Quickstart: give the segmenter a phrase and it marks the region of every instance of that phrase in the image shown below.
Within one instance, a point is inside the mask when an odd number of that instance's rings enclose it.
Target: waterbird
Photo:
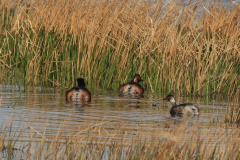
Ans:
[[[144,89],[142,87],[139,83],[139,82],[144,81],[140,78],[142,77],[138,74],[135,74],[131,81],[126,84],[121,85],[119,88],[119,93],[122,94],[138,95],[142,95],[144,93]]]
[[[66,92],[66,101],[83,101],[90,102],[91,100],[91,94],[89,90],[85,87],[85,83],[83,78],[79,78],[77,79],[78,85],[72,88]]]
[[[196,115],[194,114],[199,114],[199,109],[197,105],[190,103],[176,104],[176,101],[173,95],[171,94],[170,94],[163,100],[165,100],[169,101],[172,105],[172,108],[170,110],[170,114],[173,116],[179,114],[183,114],[190,113]]]

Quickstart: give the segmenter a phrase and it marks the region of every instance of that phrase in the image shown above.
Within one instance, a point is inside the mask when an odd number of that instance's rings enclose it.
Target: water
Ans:
[[[47,133],[56,133],[61,125],[63,124],[69,128],[84,125],[90,125],[102,122],[106,122],[110,125],[115,125],[119,123],[127,124],[124,127],[129,130],[138,129],[142,129],[165,128],[174,124],[182,119],[182,117],[171,117],[169,111],[171,106],[170,106],[169,102],[163,100],[164,96],[149,93],[145,94],[143,98],[139,99],[131,99],[127,97],[119,97],[118,93],[110,91],[100,90],[91,90],[92,94],[92,101],[89,103],[85,103],[75,104],[66,102],[65,99],[64,92],[59,89],[49,88],[31,88],[26,89],[22,87],[0,86],[1,107],[0,108],[0,123],[5,124],[7,119],[12,118],[14,119],[12,129],[17,131],[19,126],[27,126],[39,132],[43,131],[43,127]],[[177,96],[177,103],[188,102],[198,104],[202,113],[198,116],[193,116],[191,121],[197,121],[201,122],[202,126],[206,125],[213,121],[216,122],[223,122],[228,104],[226,99],[207,99],[197,98],[193,99],[186,97]],[[24,140],[28,140],[29,134],[33,132],[30,129],[29,132],[25,132],[22,138]]]
[[[132,139],[139,141],[153,137],[158,141],[162,139],[167,138],[173,141],[178,140],[178,135],[174,136],[172,133],[177,132],[179,125],[186,125],[183,136],[181,135],[182,143],[186,140],[190,131],[193,126],[198,130],[202,132],[205,130],[212,134],[212,138],[207,137],[203,137],[203,143],[211,143],[214,147],[214,143],[218,140],[218,133],[222,131],[227,109],[229,106],[228,98],[223,99],[220,97],[207,99],[202,97],[197,98],[185,97],[176,95],[176,99],[178,103],[188,102],[198,104],[200,108],[200,116],[172,117],[169,112],[171,107],[169,102],[162,99],[167,95],[154,94],[147,92],[142,99],[132,99],[128,97],[120,97],[117,92],[109,91],[98,89],[97,90],[89,89],[92,93],[92,101],[88,103],[69,103],[65,101],[65,91],[53,88],[39,88],[41,87],[29,88],[8,86],[0,85],[0,123],[2,127],[1,133],[4,134],[4,126],[11,126],[11,130],[7,130],[13,134],[7,134],[5,141],[17,139],[17,143],[16,148],[24,148],[25,152],[15,151],[14,155],[26,156],[26,150],[29,143],[40,144],[43,140],[46,145],[50,142],[57,139],[57,142],[65,144],[70,134],[76,137],[85,143],[91,142],[91,136],[98,139],[102,138],[102,144],[107,139],[113,139],[120,140],[124,137],[132,143]],[[0,156],[5,158],[7,154],[3,152]],[[34,155],[34,150],[30,153]],[[103,155],[107,157],[107,152]]]

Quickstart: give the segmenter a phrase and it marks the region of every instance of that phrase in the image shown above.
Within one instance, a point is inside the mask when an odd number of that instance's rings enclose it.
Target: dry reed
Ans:
[[[229,126],[226,129],[225,124],[220,123],[213,128],[210,124],[200,128],[201,124],[198,122],[190,122],[188,118],[180,120],[178,125],[172,126],[165,128],[137,129],[127,129],[125,123],[121,122],[114,124],[114,125],[107,121],[83,124],[70,128],[62,123],[59,127],[57,132],[51,132],[50,128],[38,130],[28,125],[23,125],[19,126],[18,130],[12,130],[12,118],[2,127],[2,133],[0,138],[1,152],[2,156],[17,159],[23,158],[26,159],[226,159],[239,159],[239,145],[240,133],[238,128]],[[24,134],[28,134],[27,138]]]
[[[0,2],[0,34],[1,43],[0,47],[0,65],[1,81],[33,85],[46,85],[70,87],[77,77],[85,77],[90,87],[110,88],[116,90],[119,84],[128,81],[135,73],[139,73],[146,81],[143,86],[153,92],[177,92],[181,94],[223,94],[234,95],[239,88],[240,58],[239,52],[240,44],[240,29],[239,25],[240,17],[239,5],[231,2],[225,6],[219,1],[190,1],[186,4],[175,1],[168,3],[164,1],[112,1],[105,0],[101,1],[96,0],[91,1],[69,0],[29,1],[13,0]]]

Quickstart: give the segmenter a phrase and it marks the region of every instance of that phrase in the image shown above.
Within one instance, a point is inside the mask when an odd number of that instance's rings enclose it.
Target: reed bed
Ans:
[[[122,129],[127,125],[120,121],[118,125],[111,125],[111,123],[106,121],[93,123],[90,125],[80,125],[73,128],[68,128],[64,124],[64,121],[59,127],[58,132],[54,133],[50,132],[50,128],[40,130],[32,127],[24,122],[15,130],[12,129],[13,119],[9,119],[1,128],[2,133],[0,136],[1,149],[0,154],[2,158],[15,159],[239,159],[239,154],[240,132],[238,128],[231,126],[226,127],[225,124],[219,123],[217,128],[212,126],[210,123],[204,127],[199,127],[202,125],[198,122],[190,123],[189,119],[187,118],[182,120],[175,127],[171,126],[164,129],[157,128],[153,128],[147,131],[136,129]],[[27,133],[31,132],[29,137],[23,136]],[[67,128],[67,132],[63,130]]]
[[[151,92],[163,93],[176,92],[189,95],[193,94],[200,95],[221,94],[234,95],[239,90],[240,68],[240,54],[239,50],[240,46],[240,9],[239,4],[232,2],[226,5],[218,1],[190,1],[186,3],[175,1],[151,1],[129,0],[124,1],[94,0],[89,1],[73,0],[57,0],[42,1],[11,0],[0,2],[0,54],[0,79],[3,83],[34,85],[38,86],[69,87],[73,86],[76,78],[81,77],[85,78],[90,88],[101,88],[117,90],[119,84],[129,81],[135,73],[139,73],[145,81],[142,86]]]

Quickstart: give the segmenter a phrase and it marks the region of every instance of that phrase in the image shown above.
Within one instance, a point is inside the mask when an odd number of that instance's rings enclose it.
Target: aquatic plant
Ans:
[[[2,158],[8,157],[8,159],[17,159],[21,158],[26,159],[167,159],[226,159],[236,159],[240,156],[239,149],[239,143],[240,135],[239,128],[228,126],[228,129],[224,124],[220,123],[215,127],[211,128],[211,123],[202,126],[201,122],[190,122],[188,118],[179,121],[177,125],[168,125],[165,129],[161,127],[151,128],[144,128],[134,127],[134,129],[123,126],[128,125],[123,122],[115,123],[115,126],[108,121],[96,122],[88,122],[85,124],[71,126],[66,126],[64,121],[62,122],[57,130],[52,130],[45,126],[37,129],[28,124],[24,120],[22,123],[17,129],[12,128],[12,121],[15,120],[11,118],[6,125],[2,125],[0,139],[1,149],[0,154]]]
[[[96,0],[90,1],[62,0],[38,1],[13,0],[0,2],[0,41],[0,81],[3,83],[50,86],[57,87],[71,87],[77,77],[84,77],[90,87],[107,88],[117,90],[119,85],[130,80],[135,73],[139,73],[145,81],[142,85],[149,91],[163,93],[195,94],[199,95],[220,94],[234,95],[239,87],[240,72],[239,43],[240,31],[239,23],[240,19],[239,5],[231,1],[226,6],[218,1],[190,1],[186,3],[175,1],[168,3],[164,1],[122,1],[116,0],[110,1],[106,0],[100,1]]]

